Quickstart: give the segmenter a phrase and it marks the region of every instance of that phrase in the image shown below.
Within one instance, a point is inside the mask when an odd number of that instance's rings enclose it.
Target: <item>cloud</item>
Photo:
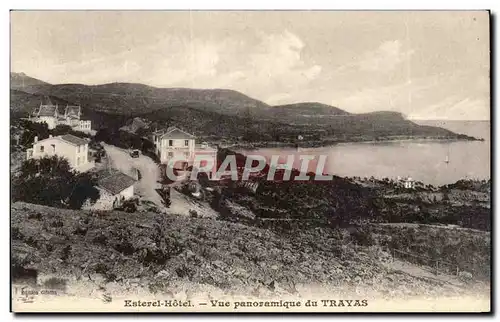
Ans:
[[[471,98],[469,97],[465,98],[458,96],[451,96],[435,104],[425,107],[417,112],[408,115],[409,118],[414,119],[456,120],[490,120],[489,109],[489,104],[486,100],[479,98]]]
[[[305,47],[304,43],[298,36],[286,30],[284,33],[271,34],[262,36],[262,41],[258,44],[256,52],[250,54],[249,59],[249,63],[244,70],[244,74],[248,76],[248,81],[243,85],[250,90],[253,88],[263,93],[262,99],[269,103],[277,103],[289,96],[289,91],[296,91],[301,89],[311,82],[319,77],[323,69],[320,65],[312,63],[307,63],[302,57],[302,52]]]
[[[412,50],[404,51],[401,43],[398,39],[393,41],[386,41],[381,44],[377,49],[371,52],[365,54],[361,60],[358,65],[361,70],[372,71],[391,71],[399,65],[409,59],[413,52]]]
[[[188,34],[168,35],[147,46],[124,47],[122,51],[109,55],[104,55],[96,51],[90,51],[85,55],[81,55],[77,61],[57,62],[50,64],[40,64],[34,76],[55,83],[74,83],[97,84],[113,82],[139,82],[159,87],[227,88],[236,90],[270,103],[283,103],[292,96],[291,94],[308,89],[310,84],[321,77],[324,68],[313,61],[309,61],[302,56],[307,45],[301,38],[292,32],[285,30],[283,32],[261,33],[244,40],[237,37],[226,37],[222,39],[200,38]]]
[[[202,82],[207,79],[217,77],[218,74],[217,67],[220,62],[220,52],[224,49],[225,43],[215,43],[198,39],[194,39],[190,40],[177,37],[170,37],[165,39],[154,47],[143,53],[151,62],[143,62],[142,65],[145,66],[145,73],[140,77],[148,83],[157,86],[195,86],[198,81]]]
[[[411,109],[418,97],[419,93],[433,85],[428,83],[423,80],[414,80],[411,82],[407,81],[402,83],[392,85],[371,87],[354,92],[336,93],[337,98],[332,100],[332,104],[339,107],[355,113],[359,113],[384,110],[387,111],[399,111]]]
[[[344,65],[338,68],[336,72],[340,72],[352,70],[357,70],[367,72],[391,72],[403,63],[409,60],[414,51],[414,50],[404,48],[400,40],[383,41],[377,48],[366,52],[359,57],[354,57],[355,61]]]

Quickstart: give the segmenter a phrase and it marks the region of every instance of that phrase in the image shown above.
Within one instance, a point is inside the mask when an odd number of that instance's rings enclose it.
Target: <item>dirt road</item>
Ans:
[[[135,186],[135,192],[143,198],[152,202],[162,207],[162,199],[155,190],[160,187],[157,182],[160,177],[160,172],[156,163],[148,157],[141,155],[137,158],[132,158],[126,150],[110,145],[103,143],[104,148],[106,152],[108,160],[111,163],[112,167],[117,169],[128,175],[135,176],[134,169],[139,170],[141,178]]]
[[[171,204],[169,208],[169,212],[182,215],[189,215],[189,211],[192,210],[196,211],[198,217],[211,218],[217,218],[218,213],[211,208],[206,202],[198,201],[191,199],[187,196],[179,192],[172,188],[170,191]]]
[[[134,168],[140,170],[141,178],[135,186],[135,193],[139,195],[144,199],[154,202],[159,208],[164,208],[161,197],[156,191],[161,185],[157,182],[160,177],[160,171],[156,163],[148,157],[141,155],[137,158],[133,158],[129,155],[128,151],[115,146],[103,143],[103,146],[106,151],[108,160],[112,167],[134,177]],[[199,202],[192,200],[188,197],[177,191],[172,187],[181,183],[176,182],[171,185],[171,205],[166,212],[182,215],[189,215],[189,210],[195,210],[200,217],[205,217],[216,218],[218,214],[204,202]]]

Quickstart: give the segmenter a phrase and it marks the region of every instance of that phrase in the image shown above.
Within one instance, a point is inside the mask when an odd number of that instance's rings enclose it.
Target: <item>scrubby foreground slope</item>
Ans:
[[[241,295],[260,299],[292,296],[302,298],[316,296],[322,292],[333,298],[378,299],[445,296],[462,296],[466,292],[488,296],[489,283],[453,285],[434,279],[423,278],[392,269],[390,255],[377,247],[354,247],[347,231],[314,229],[281,236],[271,231],[218,220],[149,213],[130,213],[115,212],[104,214],[94,214],[81,211],[64,210],[23,203],[12,204],[12,248],[14,283],[21,283],[27,268],[38,271],[38,285],[49,287],[47,277],[63,278],[58,287],[64,289],[68,296],[99,298],[105,293],[112,298],[119,298],[125,294],[137,296],[160,294],[164,297],[184,300],[196,295],[214,298]]]

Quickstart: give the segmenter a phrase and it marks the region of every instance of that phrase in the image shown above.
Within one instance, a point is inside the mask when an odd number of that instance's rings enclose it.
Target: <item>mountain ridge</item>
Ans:
[[[118,82],[98,85],[68,84],[51,85],[24,75],[26,79],[31,79],[30,83],[19,90],[19,82],[24,78],[15,76],[11,96],[11,108],[18,112],[28,112],[30,108],[21,102],[26,101],[33,107],[37,99],[48,97],[73,104],[80,104],[85,112],[93,114],[93,124],[106,127],[103,117],[109,121],[115,115],[125,119],[139,116],[161,124],[166,123],[174,123],[189,130],[195,130],[210,136],[228,136],[238,138],[245,137],[249,140],[266,141],[293,141],[300,134],[304,134],[312,140],[351,141],[382,140],[387,137],[460,138],[464,137],[443,128],[419,125],[406,119],[402,113],[387,111],[353,114],[330,105],[314,102],[306,102],[272,106],[235,90],[223,89],[158,88],[143,84]],[[111,122],[117,126],[126,125]],[[225,126],[217,126],[218,122]]]

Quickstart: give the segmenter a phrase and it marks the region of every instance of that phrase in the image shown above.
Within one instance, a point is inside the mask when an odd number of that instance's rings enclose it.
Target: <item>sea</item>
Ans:
[[[491,144],[490,135],[490,121],[436,121],[426,120],[424,121],[412,121],[418,124],[437,126],[448,129],[454,132],[484,139],[484,141],[426,141],[422,140],[367,143],[348,143],[316,148],[265,148],[254,150],[242,150],[238,152],[248,155],[263,155],[269,160],[272,155],[281,155],[280,162],[285,162],[284,156],[293,155],[296,159],[293,166],[299,169],[300,165],[299,155],[311,155],[318,159],[323,154],[326,159],[323,169],[323,173],[346,177],[357,176],[363,178],[374,177],[380,179],[387,178],[410,177],[417,181],[438,186],[453,183],[462,179],[490,179]]]

